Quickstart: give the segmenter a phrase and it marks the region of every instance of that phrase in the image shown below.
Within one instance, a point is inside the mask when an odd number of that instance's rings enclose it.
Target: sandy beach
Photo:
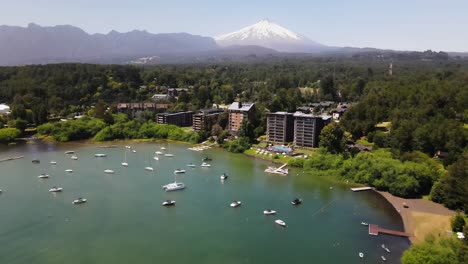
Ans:
[[[407,199],[394,196],[387,192],[376,191],[384,197],[387,201],[391,203],[396,210],[400,213],[403,221],[405,232],[412,234],[410,240],[413,244],[424,240],[424,238],[427,234],[432,233],[437,236],[445,235],[446,231],[450,230],[450,220],[455,212],[441,205],[425,199]],[[402,207],[405,203],[409,207],[407,208]]]

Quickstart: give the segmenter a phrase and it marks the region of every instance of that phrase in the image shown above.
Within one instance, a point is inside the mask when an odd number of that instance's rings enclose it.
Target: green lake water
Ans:
[[[131,263],[280,263],[382,263],[380,255],[387,257],[386,263],[398,263],[403,251],[409,247],[408,239],[383,235],[370,236],[361,221],[377,224],[385,228],[403,230],[401,219],[391,205],[374,192],[352,193],[347,186],[338,184],[294,170],[286,177],[263,172],[272,163],[216,149],[199,152],[188,150],[188,145],[161,143],[134,144],[137,153],[127,153],[129,168],[121,166],[125,148],[102,148],[73,144],[39,143],[0,148],[0,158],[23,155],[24,159],[0,163],[0,237],[0,264],[102,263],[106,264]],[[165,193],[160,186],[174,181],[173,171],[179,168],[187,170],[186,174],[177,175],[177,180],[185,183],[188,187],[182,191]],[[159,156],[159,161],[153,160],[154,152],[163,146],[167,148],[166,153],[173,153],[174,157]],[[211,169],[199,167],[205,155],[213,158]],[[289,203],[294,197],[301,197],[305,202],[296,208]],[[167,199],[176,200],[176,207],[163,207],[160,203]],[[73,206],[72,201],[80,196],[88,199],[87,203]],[[75,161],[63,153],[67,150],[74,150],[79,159]],[[64,192],[54,194],[47,191],[53,186],[64,187]],[[264,208],[279,211],[276,216],[263,216]],[[242,206],[234,209],[228,205],[234,200],[242,200]],[[283,228],[273,222],[277,219],[283,219],[289,227]],[[225,183],[220,181],[220,175],[225,172],[231,176]],[[40,173],[50,174],[50,179],[37,179]],[[382,242],[393,252],[387,254],[381,247]],[[150,164],[156,169],[153,173],[143,169]],[[105,158],[95,158],[94,153],[107,153]],[[107,168],[116,172],[112,175],[102,173]],[[40,159],[41,164],[32,164],[31,159]],[[197,164],[196,168],[185,167],[190,162]],[[359,251],[365,254],[364,260],[358,257]],[[65,169],[73,169],[74,173],[66,173]],[[57,161],[57,165],[50,165],[51,160]]]

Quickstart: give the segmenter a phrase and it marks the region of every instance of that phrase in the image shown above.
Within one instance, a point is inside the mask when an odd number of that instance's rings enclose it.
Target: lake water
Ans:
[[[135,144],[136,153],[127,153],[129,168],[121,167],[125,148],[101,148],[76,144],[38,143],[0,149],[0,158],[23,155],[24,159],[0,163],[0,237],[0,263],[4,264],[117,263],[220,263],[381,263],[380,255],[387,257],[386,263],[398,263],[403,251],[409,247],[408,239],[382,235],[370,236],[361,221],[377,224],[385,228],[402,230],[402,221],[391,205],[374,192],[352,193],[348,186],[336,184],[292,169],[287,177],[263,173],[271,163],[218,149],[198,152],[187,150],[188,145],[161,143]],[[179,168],[187,170],[186,174],[178,175],[177,180],[185,183],[188,187],[182,191],[165,193],[160,186],[174,181],[173,171]],[[160,156],[159,162],[152,159],[162,145],[175,157]],[[199,167],[205,155],[213,158],[211,169]],[[163,207],[160,203],[167,199],[177,200],[176,207]],[[301,197],[305,202],[296,208],[289,203],[294,197]],[[80,196],[89,199],[85,204],[73,205],[72,201]],[[79,159],[75,161],[63,153],[67,150],[74,150]],[[64,192],[54,194],[47,191],[53,186],[64,187]],[[263,216],[264,208],[279,211],[276,216]],[[234,200],[242,200],[242,206],[233,209],[228,205]],[[275,218],[284,220],[289,227],[283,228],[274,223]],[[225,172],[231,176],[224,183],[220,181],[220,175]],[[37,179],[40,173],[51,174],[50,179]],[[107,153],[107,158],[95,158],[94,153]],[[155,169],[154,173],[143,170],[150,163]],[[387,254],[380,246],[383,242],[392,252]],[[116,172],[112,175],[102,173],[107,168]],[[32,164],[31,159],[40,158],[41,164]],[[196,168],[185,167],[190,162],[197,164]],[[358,251],[365,254],[364,260],[358,257]],[[57,165],[48,164],[51,159],[57,161]],[[73,169],[74,173],[66,173],[65,169]]]

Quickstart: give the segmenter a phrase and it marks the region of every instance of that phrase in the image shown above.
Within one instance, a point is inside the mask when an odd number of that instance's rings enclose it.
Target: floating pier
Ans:
[[[360,187],[356,188],[350,188],[353,192],[357,192],[362,191],[372,190],[374,188],[370,187]]]
[[[20,156],[16,157],[12,157],[8,158],[0,159],[0,162],[2,162],[14,160],[21,159],[25,157],[23,156]]]
[[[281,166],[277,168],[273,167],[268,167],[266,170],[265,168],[265,172],[269,173],[273,173],[283,175],[288,175],[289,172],[288,169],[284,169],[285,166],[287,166],[287,163],[286,163]]]
[[[385,234],[397,236],[406,237],[410,237],[411,235],[411,234],[399,231],[397,231],[381,228],[377,225],[373,224],[369,224],[368,229],[369,235],[374,235],[376,236],[380,234],[380,233]]]

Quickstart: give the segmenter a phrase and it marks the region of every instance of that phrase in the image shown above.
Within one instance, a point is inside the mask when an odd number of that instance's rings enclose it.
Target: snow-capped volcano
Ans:
[[[253,25],[244,28],[238,31],[214,37],[219,46],[242,45],[254,45],[261,46],[285,52],[304,52],[327,47],[314,41],[313,41],[299,34],[293,32],[275,23],[271,22],[267,18]]]

